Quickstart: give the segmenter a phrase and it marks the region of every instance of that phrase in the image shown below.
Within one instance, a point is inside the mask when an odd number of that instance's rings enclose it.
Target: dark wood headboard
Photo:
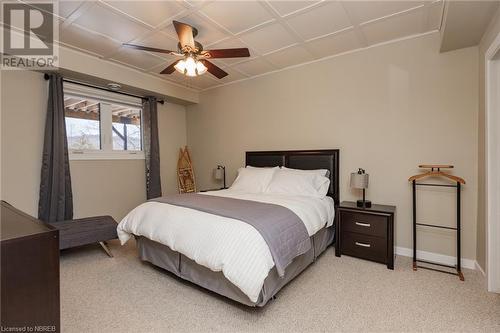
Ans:
[[[339,149],[333,149],[331,150],[304,150],[282,151],[260,151],[246,152],[246,165],[257,167],[267,167],[284,166],[289,168],[309,170],[312,169],[326,169],[330,171],[330,187],[328,193],[334,200],[335,204],[338,205],[340,201],[339,184]]]

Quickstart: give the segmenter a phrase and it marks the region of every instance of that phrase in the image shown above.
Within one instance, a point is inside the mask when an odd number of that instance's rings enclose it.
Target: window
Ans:
[[[141,99],[69,83],[64,83],[65,121],[70,159],[129,159],[145,158],[142,149],[142,118]]]
[[[75,150],[101,150],[100,120],[100,104],[97,100],[85,99],[79,97],[65,96],[65,115],[66,129],[68,145],[68,149]]]
[[[112,110],[113,120],[112,124],[113,138],[113,150],[127,150],[140,151],[142,142],[141,137],[141,109],[127,107],[123,107],[116,105],[112,105]]]

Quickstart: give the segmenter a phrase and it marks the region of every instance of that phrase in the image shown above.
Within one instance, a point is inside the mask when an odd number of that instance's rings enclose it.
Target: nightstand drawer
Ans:
[[[353,232],[373,236],[387,238],[387,222],[388,218],[387,216],[370,214],[361,213],[349,211],[341,211],[342,229],[348,232]]]
[[[374,261],[385,263],[387,256],[387,242],[386,238],[375,237],[351,232],[342,232],[341,246],[343,254],[349,255]]]

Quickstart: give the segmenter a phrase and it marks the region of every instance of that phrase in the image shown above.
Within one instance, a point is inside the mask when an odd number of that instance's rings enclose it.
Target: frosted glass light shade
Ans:
[[[180,60],[174,67],[177,71],[183,74],[184,74],[184,69],[185,71],[186,64],[184,60]]]
[[[200,61],[196,61],[196,70],[198,75],[202,75],[203,74],[207,71],[207,67],[201,62]]]
[[[182,74],[192,77],[204,74],[207,70],[206,66],[201,62],[197,60],[190,56],[189,56],[184,59],[180,60],[174,67],[176,70]]]
[[[350,187],[353,188],[360,189],[364,189],[368,188],[369,179],[369,175],[365,173],[351,173],[350,180]]]

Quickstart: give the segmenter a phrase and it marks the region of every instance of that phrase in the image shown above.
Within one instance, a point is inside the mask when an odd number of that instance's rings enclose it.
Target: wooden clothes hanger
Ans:
[[[411,182],[415,180],[415,181],[420,179],[432,176],[437,177],[441,176],[449,179],[453,181],[459,183],[464,184],[466,183],[464,179],[441,171],[441,169],[451,169],[455,167],[452,165],[419,165],[419,168],[428,169],[432,169],[429,171],[425,172],[421,174],[415,175],[407,179]]]

